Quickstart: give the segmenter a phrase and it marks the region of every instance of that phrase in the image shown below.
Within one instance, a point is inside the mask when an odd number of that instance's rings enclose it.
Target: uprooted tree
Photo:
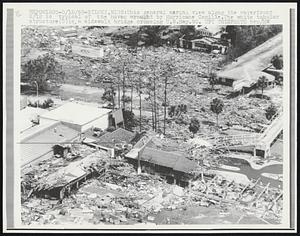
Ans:
[[[217,116],[217,126],[219,126],[218,123],[218,118],[219,114],[223,111],[224,104],[222,100],[217,98],[214,98],[211,103],[210,106],[211,104],[211,111],[215,113]]]
[[[40,56],[36,59],[32,60],[30,60],[22,66],[22,70],[23,72],[21,76],[21,81],[30,84],[32,84],[32,86],[35,86],[34,83],[37,83],[39,92],[42,92],[50,89],[50,84],[53,83],[62,83],[64,80],[65,74],[62,69],[62,65],[59,64],[52,55],[48,54],[43,55],[45,56]]]
[[[194,118],[192,118],[189,125],[189,131],[193,134],[193,138],[194,136],[198,131],[200,127],[200,123],[198,119]]]

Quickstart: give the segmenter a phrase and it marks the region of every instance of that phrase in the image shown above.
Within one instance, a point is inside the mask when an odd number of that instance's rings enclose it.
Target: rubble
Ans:
[[[166,118],[166,135],[158,135],[152,129],[151,104],[144,98],[142,102],[142,127],[148,135],[154,137],[148,147],[166,151],[182,151],[198,166],[188,187],[184,188],[169,184],[162,177],[143,173],[138,175],[134,167],[121,158],[112,159],[95,149],[79,143],[73,144],[71,153],[65,159],[54,157],[22,170],[22,223],[27,224],[55,224],[65,222],[80,224],[154,224],[158,215],[177,211],[186,212],[196,207],[208,208],[213,207],[219,210],[219,214],[226,218],[234,210],[245,212],[246,215],[256,215],[262,219],[280,222],[283,208],[281,190],[248,178],[244,175],[238,175],[239,168],[223,164],[219,160],[226,154],[233,154],[223,148],[216,148],[206,137],[236,134],[252,134],[258,132],[269,123],[263,110],[271,104],[271,100],[261,99],[251,95],[256,91],[232,98],[232,88],[216,84],[213,91],[210,87],[208,77],[211,70],[215,70],[224,57],[221,55],[212,56],[206,53],[184,51],[176,54],[174,61],[175,73],[180,79],[170,84],[168,92],[168,102],[171,106],[186,105],[186,112],[178,112]],[[81,85],[83,93],[70,89],[70,91],[61,90],[60,99],[67,99],[71,97],[80,100],[102,103],[100,96],[103,91],[103,81],[111,72],[108,65],[117,55],[116,45],[112,44],[111,38],[103,33],[108,29],[83,29],[78,31],[78,36],[67,38],[59,34],[58,30],[28,28],[21,31],[28,36],[22,39],[24,59],[29,58],[31,53],[36,53],[30,47],[46,52],[50,51],[63,66],[68,84]],[[47,199],[37,193],[43,189],[67,184],[66,172],[79,172],[78,167],[84,172],[90,171],[98,173],[86,180],[64,197],[56,200]],[[163,127],[163,82],[158,80],[157,98],[159,130]],[[219,127],[216,127],[216,115],[209,110],[211,100],[217,97],[224,101],[224,109],[219,118]],[[147,55],[154,59],[175,50],[160,47],[155,49],[147,48]],[[201,122],[199,132],[193,138],[188,128],[190,119],[197,116]],[[262,177],[266,176],[276,180],[282,180],[282,176],[263,172]],[[132,106],[137,111],[140,105],[135,97]],[[198,219],[205,219],[204,215],[197,214]],[[219,170],[219,168],[229,170],[231,174]],[[94,93],[88,94],[87,89],[94,89]],[[173,223],[167,216],[166,224]],[[133,79],[139,76],[132,74]],[[138,60],[133,63],[141,64]]]

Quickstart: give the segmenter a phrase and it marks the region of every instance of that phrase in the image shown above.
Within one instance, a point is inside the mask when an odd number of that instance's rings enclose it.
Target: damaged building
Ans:
[[[43,123],[32,128],[21,134],[21,138],[20,147],[21,155],[22,167],[38,160],[51,158],[54,154],[53,153],[53,145],[63,145],[66,143],[72,143],[79,135],[78,131],[58,121],[59,122],[55,122]]]
[[[41,197],[51,198],[58,199],[62,199],[67,196],[73,191],[78,189],[86,180],[104,173],[104,169],[97,168],[98,163],[100,163],[102,157],[106,156],[106,152],[101,152],[101,155],[94,155],[92,154],[80,160],[71,162],[70,164],[40,179],[35,190],[35,195]]]
[[[147,146],[148,142],[141,147],[140,148],[141,143],[137,143],[133,149],[128,153],[125,156],[128,162],[134,165],[137,169],[147,173],[160,175],[166,179],[168,183],[176,184],[180,186],[185,187],[189,184],[189,180],[193,178],[192,172],[196,169],[197,165],[192,161],[185,157],[184,153],[175,151],[167,151],[161,150]],[[140,141],[144,142],[143,140]]]
[[[137,139],[138,139],[139,135],[136,133],[131,132],[122,128],[118,128],[118,129],[112,132],[108,132],[99,137],[95,136],[96,135],[90,133],[86,133],[86,137],[84,138],[82,142],[87,145],[96,148],[103,150],[105,150],[110,154],[111,158],[116,158],[114,157],[118,156],[124,152],[130,150]]]

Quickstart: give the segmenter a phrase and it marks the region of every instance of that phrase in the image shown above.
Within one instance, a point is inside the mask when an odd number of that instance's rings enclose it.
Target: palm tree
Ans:
[[[214,98],[211,103],[211,111],[215,113],[216,113],[217,117],[217,127],[218,125],[218,118],[219,114],[223,111],[224,104],[222,100],[217,98]]]
[[[263,95],[264,88],[268,87],[267,86],[268,79],[264,76],[260,76],[257,82],[257,86],[262,89],[262,97]]]

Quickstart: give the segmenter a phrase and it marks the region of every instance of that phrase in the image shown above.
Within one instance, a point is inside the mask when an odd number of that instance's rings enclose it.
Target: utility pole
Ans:
[[[110,96],[112,96],[113,110],[114,112],[115,108],[115,100],[114,95],[115,91],[114,90],[113,83],[111,83],[111,91],[112,95]]]

